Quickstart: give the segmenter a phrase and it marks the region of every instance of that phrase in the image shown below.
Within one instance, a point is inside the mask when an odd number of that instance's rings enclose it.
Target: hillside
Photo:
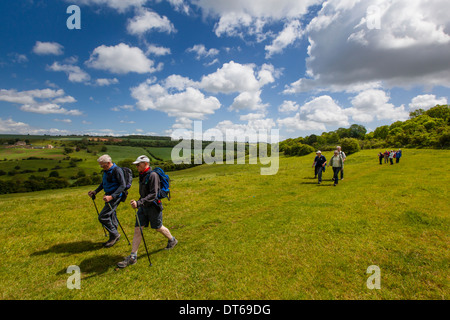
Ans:
[[[450,151],[404,149],[401,163],[393,165],[378,165],[377,150],[364,150],[349,156],[346,165],[345,179],[333,188],[330,169],[324,175],[325,182],[319,186],[313,178],[313,155],[301,157],[281,157],[278,175],[262,177],[258,165],[204,165],[172,173],[172,201],[165,201],[164,223],[180,241],[173,251],[160,250],[167,244],[162,236],[146,229],[145,235],[154,266],[149,268],[142,243],[137,264],[117,272],[114,265],[131,250],[124,238],[111,249],[100,248],[105,239],[92,202],[86,194],[93,186],[0,196],[0,232],[1,238],[0,299],[279,299],[450,299],[448,271],[449,251],[449,215]],[[133,232],[134,212],[127,202],[119,206],[118,216],[130,240]],[[65,272],[72,265],[78,265],[82,271],[81,290],[68,290],[65,283],[70,275]],[[366,285],[369,275],[366,271],[371,264],[381,268],[381,290],[369,290]],[[136,198],[138,193],[134,184],[128,200]],[[328,159],[332,152],[324,152]]]

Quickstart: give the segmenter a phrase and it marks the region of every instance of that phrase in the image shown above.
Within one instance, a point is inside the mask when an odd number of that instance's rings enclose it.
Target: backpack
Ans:
[[[163,171],[163,169],[162,169],[158,167],[151,171],[157,173],[160,179],[160,187],[158,195],[158,200],[165,198],[167,198],[170,202],[170,179],[168,175]],[[150,175],[148,175],[147,179],[147,183],[148,181]]]
[[[117,166],[118,169],[119,167],[122,171],[124,176],[125,184],[125,188],[122,195],[121,202],[123,202],[127,199],[128,193],[128,189],[130,189],[132,184],[133,176],[132,170],[129,168],[125,167],[121,167]]]

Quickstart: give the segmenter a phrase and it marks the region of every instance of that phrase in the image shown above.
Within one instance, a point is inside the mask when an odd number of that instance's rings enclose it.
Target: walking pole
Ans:
[[[137,214],[136,208],[135,210],[136,220],[138,221],[139,229],[141,234],[142,240],[143,238],[144,245],[147,255],[149,262],[150,268],[152,265],[150,258],[150,257],[146,244],[142,229],[139,218]]]
[[[111,210],[111,211],[115,211],[116,213],[116,218],[121,229],[127,240],[129,245],[131,245],[131,244],[123,228],[122,227],[122,226],[117,216],[117,212],[114,210],[112,208],[109,202],[107,202]]]
[[[99,212],[95,202],[95,196],[94,194],[91,198],[94,204],[96,211],[99,217]],[[102,223],[103,232],[104,230],[105,237],[108,237],[108,235],[107,235],[105,227],[104,227]]]

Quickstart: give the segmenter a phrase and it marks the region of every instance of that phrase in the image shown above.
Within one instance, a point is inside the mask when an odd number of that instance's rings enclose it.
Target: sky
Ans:
[[[201,123],[202,130],[233,131],[237,136],[250,132],[278,130],[281,140],[325,132],[356,124],[364,125],[369,132],[380,126],[408,119],[409,113],[419,108],[428,109],[438,104],[447,104],[450,94],[450,2],[446,0],[113,0],[18,0],[0,1],[0,134],[97,135],[156,135],[169,136],[180,130],[192,131]]]

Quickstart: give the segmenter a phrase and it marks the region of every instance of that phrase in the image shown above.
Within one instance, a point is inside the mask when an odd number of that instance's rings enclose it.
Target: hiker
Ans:
[[[342,181],[344,177],[344,163],[346,159],[346,156],[344,152],[342,151],[341,150],[341,146],[337,146],[336,148],[343,161],[342,163],[342,167],[340,171],[341,172],[340,175]]]
[[[378,153],[379,163],[381,165],[382,165],[382,161],[384,157],[384,154],[380,152]]]
[[[315,169],[317,173],[318,179],[318,184],[321,184],[322,180],[322,173],[326,164],[327,161],[325,157],[322,155],[320,150],[319,149],[316,153],[317,155],[314,160],[313,167],[317,168]]]
[[[391,165],[392,165],[394,164],[393,159],[395,155],[395,154],[392,149],[389,154],[389,160]]]
[[[384,162],[385,164],[388,163],[389,156],[389,152],[386,150],[384,153]]]
[[[315,156],[313,164],[314,170],[314,175],[315,173],[314,179],[318,178],[317,177],[318,171],[318,166],[314,165],[316,163],[319,156],[319,154],[320,153],[316,152],[316,158]]]
[[[104,190],[105,194],[103,198],[105,205],[98,217],[100,222],[109,233],[109,239],[103,246],[107,248],[112,247],[121,238],[117,228],[118,224],[116,210],[122,199],[126,185],[123,172],[122,170],[118,170],[118,166],[114,163],[109,155],[105,154],[98,158],[97,161],[103,170],[103,174],[102,181],[95,191],[89,191],[88,194],[93,199],[96,194],[102,190]]]
[[[402,152],[401,149],[399,149],[396,154],[396,163],[399,163],[400,157],[402,156]]]
[[[122,261],[117,264],[117,267],[124,268],[137,262],[137,252],[142,239],[142,228],[149,226],[163,235],[168,239],[168,243],[165,249],[172,249],[178,242],[178,241],[162,223],[162,215],[163,207],[161,202],[158,198],[158,194],[160,189],[160,179],[158,174],[151,169],[150,165],[150,161],[148,157],[142,154],[134,163],[139,171],[139,200],[131,200],[130,204],[133,209],[138,209],[137,214],[137,219],[135,223],[135,228],[131,253]]]
[[[328,166],[331,166],[333,170],[333,175],[334,185],[335,187],[338,183],[339,179],[339,171],[341,171],[343,167],[344,161],[338,150],[335,150],[333,155],[328,164]]]

